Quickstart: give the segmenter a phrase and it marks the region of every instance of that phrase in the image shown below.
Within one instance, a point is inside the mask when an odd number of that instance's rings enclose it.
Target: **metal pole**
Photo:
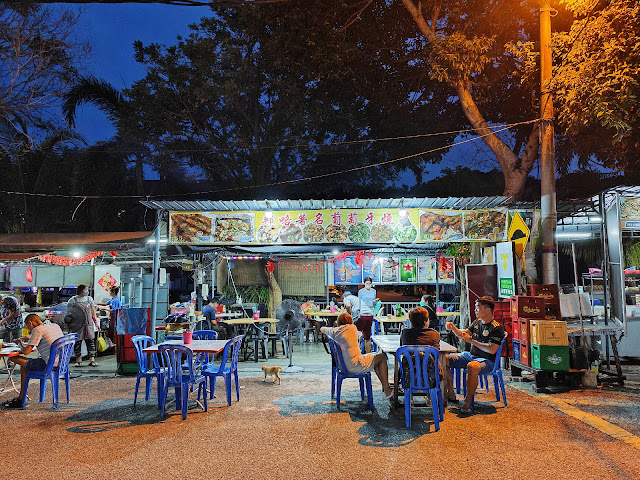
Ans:
[[[550,0],[541,0],[540,17],[540,61],[541,79],[540,122],[541,151],[540,155],[541,193],[541,216],[542,250],[543,282],[547,284],[558,284],[557,248],[555,239],[556,221],[555,153],[553,116],[553,99],[549,88],[552,72],[552,64]]]
[[[576,288],[576,292],[578,292],[579,291],[578,286],[578,280],[577,265],[575,249],[575,242],[572,242],[571,246],[572,248],[573,269],[574,271],[574,280]]]
[[[604,322],[607,326],[609,322],[609,305],[608,282],[608,275],[607,271],[608,267],[608,239],[606,222],[605,201],[605,192],[601,192],[599,196],[599,203],[601,223],[602,264],[603,292],[604,316]],[[610,343],[609,336],[605,334],[605,343],[607,368],[611,368],[610,357]]]
[[[162,211],[158,210],[156,213],[156,225],[154,239],[153,273],[152,280],[151,316],[151,334],[155,339],[155,333],[157,309],[157,304],[159,287],[158,283],[159,279],[160,253],[160,241],[161,225]]]

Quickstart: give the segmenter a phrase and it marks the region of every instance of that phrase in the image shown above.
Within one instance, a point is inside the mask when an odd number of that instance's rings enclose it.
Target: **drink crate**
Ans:
[[[548,319],[554,320],[558,320],[562,319],[562,318],[559,305],[546,305],[545,308],[545,318]]]
[[[547,320],[530,320],[530,340],[531,344],[554,346],[568,346],[567,322],[563,321]]]
[[[521,339],[520,336],[519,319],[514,319],[512,323],[512,336],[514,340],[518,340],[519,341]]]
[[[511,317],[532,318],[544,318],[545,314],[545,309],[544,298],[540,297],[526,296],[512,296],[510,300],[511,302]]]
[[[528,292],[530,296],[541,297],[545,299],[545,305],[559,305],[559,293],[558,286],[554,284],[545,284],[535,285],[528,285]]]
[[[518,326],[513,328],[518,328],[518,340],[525,343],[530,344],[530,319],[526,318],[520,318],[514,319],[514,323]]]
[[[544,370],[563,371],[568,371],[570,367],[569,362],[569,346],[556,346],[531,344],[531,366]]]
[[[530,361],[530,357],[529,346],[527,343],[521,342],[517,340],[513,340],[513,356],[514,360],[519,362],[525,365],[531,365]]]

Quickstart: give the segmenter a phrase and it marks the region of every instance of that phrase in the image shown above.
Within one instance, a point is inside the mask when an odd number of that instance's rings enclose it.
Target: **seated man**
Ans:
[[[497,321],[493,320],[494,300],[487,296],[477,299],[475,305],[476,321],[463,332],[451,322],[446,322],[446,329],[453,332],[457,337],[472,345],[470,351],[447,355],[447,368],[467,368],[467,392],[461,409],[463,413],[471,413],[471,402],[478,385],[478,378],[480,374],[487,374],[493,369],[496,354],[504,335],[503,328]],[[449,395],[453,395],[448,401],[456,401],[453,386],[452,378],[450,374],[447,378]]]
[[[24,387],[27,371],[41,371],[45,370],[49,357],[51,344],[56,340],[64,335],[59,325],[54,323],[44,324],[36,314],[31,314],[26,317],[24,324],[30,333],[30,337],[23,337],[21,340],[21,355],[8,358],[10,361],[20,366],[21,380],[21,384],[19,396],[4,404],[4,408],[22,408],[24,392]],[[40,358],[28,358],[22,355],[29,355],[32,351],[35,346]],[[22,341],[27,341],[26,345]]]
[[[14,297],[9,295],[0,296],[0,325],[4,325],[5,329],[3,339],[8,342],[11,342],[20,337],[23,324],[20,306],[20,302]]]
[[[233,337],[233,333],[232,326],[224,323],[219,323],[215,315],[219,307],[219,299],[216,297],[211,297],[208,304],[203,307],[202,314],[208,321],[210,329],[215,331],[218,335],[218,339],[229,339]]]

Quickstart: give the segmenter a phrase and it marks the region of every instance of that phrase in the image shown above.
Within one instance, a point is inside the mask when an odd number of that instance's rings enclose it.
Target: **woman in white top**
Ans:
[[[358,340],[358,332],[353,322],[351,315],[347,314],[340,314],[337,320],[338,327],[333,328],[327,327],[321,327],[321,332],[330,337],[337,342],[341,349],[346,366],[349,373],[362,373],[374,370],[382,385],[385,396],[389,399],[393,396],[393,391],[389,385],[388,380],[388,367],[386,354],[381,352],[376,354],[372,353],[362,354],[360,348]]]

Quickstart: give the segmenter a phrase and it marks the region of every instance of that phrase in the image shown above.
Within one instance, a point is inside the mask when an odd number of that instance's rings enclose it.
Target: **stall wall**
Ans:
[[[286,262],[285,266],[277,266],[275,272],[277,281],[282,291],[283,296],[326,296],[325,277],[325,264],[322,264],[323,259],[309,258],[299,260],[291,259]],[[317,263],[319,263],[318,271],[314,268]],[[305,267],[310,264],[309,272]]]
[[[61,287],[66,285],[63,285],[65,266],[38,266],[33,269],[37,269],[36,282],[36,287]]]

